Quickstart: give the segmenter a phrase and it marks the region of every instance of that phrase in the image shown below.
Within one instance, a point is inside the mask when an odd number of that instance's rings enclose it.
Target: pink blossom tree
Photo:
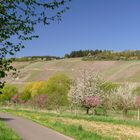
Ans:
[[[14,95],[11,99],[13,103],[18,103],[20,99],[19,100],[19,95],[15,94],[17,95]]]
[[[99,106],[101,101],[100,102],[100,97],[98,96],[89,96],[85,97],[85,101],[84,99],[83,105],[86,109],[86,113],[89,114],[89,110],[92,108],[97,108],[95,107]]]

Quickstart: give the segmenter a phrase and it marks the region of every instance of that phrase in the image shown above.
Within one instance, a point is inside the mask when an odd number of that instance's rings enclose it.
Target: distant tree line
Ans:
[[[83,57],[83,60],[139,60],[140,58],[140,50],[130,50],[122,51],[118,52],[110,50],[80,50],[78,51],[73,51],[69,54],[65,54],[64,58],[65,57],[66,58],[70,58]]]
[[[95,49],[97,50],[83,50],[73,51],[69,54],[65,54],[64,57],[65,58],[73,58],[82,57],[82,60],[140,60],[140,50],[132,50],[120,51],[116,52],[118,51],[106,50],[101,50]],[[39,61],[37,60],[44,61],[48,61],[56,59],[62,59],[62,57],[54,56],[28,56],[24,57],[18,58],[13,58],[14,61],[22,62],[23,61]]]
[[[14,58],[12,59],[15,61],[21,62],[26,61],[34,61],[39,60],[44,61],[48,61],[56,59],[61,59],[61,57],[53,56],[26,56],[28,57]]]

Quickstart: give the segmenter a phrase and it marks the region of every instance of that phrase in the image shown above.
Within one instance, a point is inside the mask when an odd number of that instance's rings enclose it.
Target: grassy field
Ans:
[[[58,72],[63,72],[67,74],[71,77],[74,77],[78,75],[80,70],[87,68],[85,69],[92,69],[96,72],[99,72],[105,79],[117,82],[123,82],[127,81],[128,82],[132,82],[139,83],[140,81],[140,61],[82,61],[81,58],[74,58],[72,59],[66,59],[47,61],[25,62],[15,62],[13,65],[20,71],[19,76],[18,78],[14,80],[8,77],[7,80],[8,81],[11,83],[21,85],[27,83],[33,82],[34,81],[38,81],[45,80],[45,81],[51,76]]]
[[[78,116],[67,114],[63,114],[63,115],[51,113],[41,112],[35,111],[19,110],[6,109],[2,110],[2,111],[15,114],[19,116],[22,116],[32,120],[38,123],[51,128],[71,137],[75,138],[75,140],[94,140],[92,139],[99,140],[139,140],[140,138],[140,124],[138,121],[122,119],[110,117],[99,116],[95,116],[89,115],[91,116],[83,115]]]
[[[0,122],[0,140],[22,140],[11,128],[7,127],[3,121],[1,119]]]

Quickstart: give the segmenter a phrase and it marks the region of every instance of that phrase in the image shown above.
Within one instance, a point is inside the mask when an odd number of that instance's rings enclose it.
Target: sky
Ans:
[[[41,25],[36,26],[35,32],[41,37],[25,43],[26,48],[16,54],[17,57],[37,55],[44,55],[63,56],[67,53],[75,50],[96,49],[121,51],[122,50],[140,50],[140,0],[72,0],[70,5],[70,9],[62,16],[62,20],[58,25],[58,22],[53,23],[50,25],[45,27]]]

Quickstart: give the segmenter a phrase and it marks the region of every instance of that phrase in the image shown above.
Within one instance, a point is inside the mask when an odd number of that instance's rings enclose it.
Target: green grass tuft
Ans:
[[[0,120],[0,140],[22,140],[13,130],[5,125],[5,123]]]

